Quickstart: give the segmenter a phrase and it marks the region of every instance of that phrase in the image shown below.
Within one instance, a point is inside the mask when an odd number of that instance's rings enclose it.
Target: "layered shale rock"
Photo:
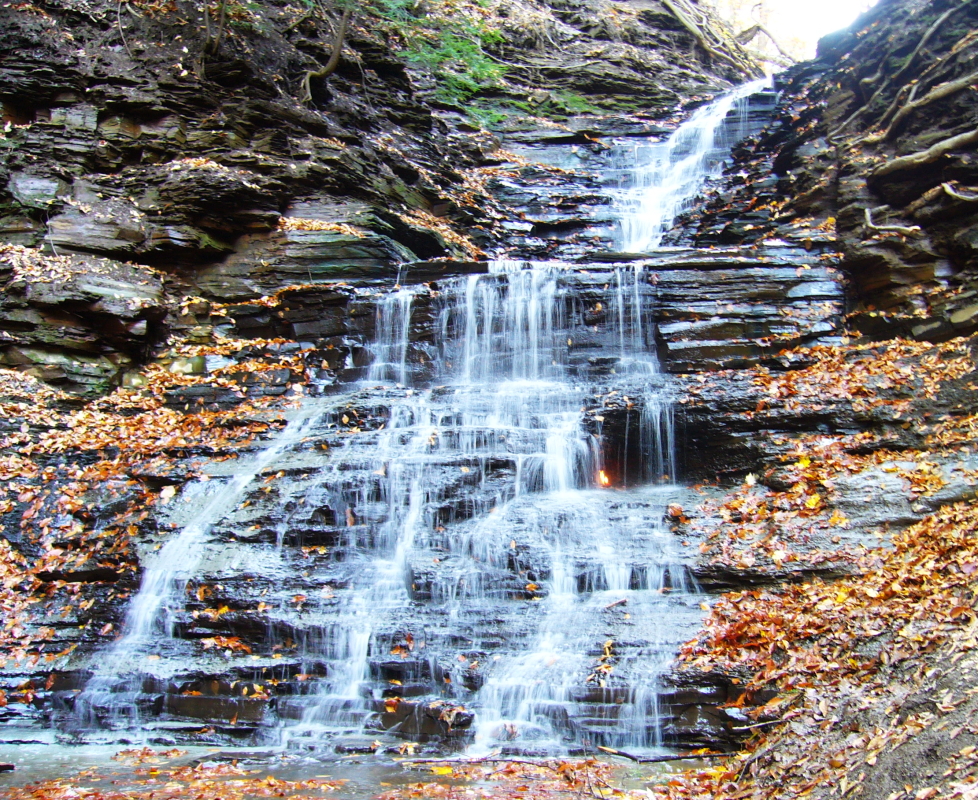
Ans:
[[[690,240],[702,244],[728,244],[779,239],[817,245],[832,244],[842,253],[841,269],[852,279],[851,326],[872,339],[901,336],[936,342],[972,333],[978,324],[974,306],[975,238],[978,175],[974,157],[974,78],[976,8],[968,3],[882,1],[847,30],[821,41],[818,60],[790,70],[777,80],[783,94],[776,125],[737,152],[737,162],[713,195],[690,219],[695,231]]]
[[[0,280],[3,284],[3,298],[0,302],[0,364],[9,369],[17,369],[59,387],[86,395],[104,394],[128,367],[143,362],[163,337],[166,308],[162,275],[154,270],[103,258],[76,256],[42,258],[36,250],[15,245],[0,246]]]

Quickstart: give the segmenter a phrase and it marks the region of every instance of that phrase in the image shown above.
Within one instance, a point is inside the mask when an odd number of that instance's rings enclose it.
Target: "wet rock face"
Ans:
[[[775,247],[741,251],[694,251],[662,257],[648,265],[654,272],[659,360],[668,372],[678,373],[753,366],[783,349],[803,344],[832,341],[845,308],[844,287],[840,272],[801,248]]]
[[[361,66],[346,65],[331,79],[331,98],[306,109],[276,86],[315,60],[298,48],[315,43],[281,22],[280,8],[262,7],[262,31],[231,28],[224,52],[193,65],[204,42],[194,9],[188,7],[154,16],[133,13],[116,32],[108,35],[97,23],[105,9],[94,9],[91,23],[72,21],[72,47],[61,36],[62,17],[28,10],[4,9],[5,57],[0,69],[0,97],[9,129],[3,150],[3,229],[24,244],[50,243],[61,252],[95,253],[116,258],[190,267],[222,260],[242,237],[274,230],[283,212],[305,196],[331,200],[330,210],[292,209],[292,214],[323,223],[365,225],[360,235],[377,237],[380,243],[365,241],[368,258],[387,268],[402,261],[416,239],[422,256],[454,253],[453,246],[416,223],[363,218],[362,208],[375,206],[388,212],[408,210],[450,212],[457,210],[442,190],[464,180],[456,168],[474,163],[493,142],[488,135],[472,135],[464,148],[454,149],[446,125],[433,130],[430,111],[416,100],[403,66],[368,34],[352,34],[348,40]],[[250,288],[250,296],[298,282],[288,271]],[[328,246],[321,252],[297,256],[328,263],[337,253]],[[353,97],[368,76],[372,84],[370,101]],[[207,285],[219,296],[233,297],[238,288]],[[229,57],[235,47],[259,67],[240,68],[248,61]],[[267,253],[256,249],[247,268],[254,268]],[[484,221],[474,206],[466,212],[468,222]],[[438,173],[437,180],[422,176],[421,163]],[[304,26],[306,36],[320,29],[319,21]],[[331,278],[351,277],[340,268]]]
[[[0,9],[0,21],[7,32],[0,64],[0,101],[6,128],[0,153],[0,241],[157,266],[175,273],[175,288],[226,302],[252,300],[298,283],[396,280],[403,266],[421,259],[475,259],[499,240],[498,221],[509,215],[464,170],[493,161],[499,141],[464,118],[456,107],[431,107],[432,76],[410,71],[384,40],[385,22],[365,15],[347,34],[347,53],[329,80],[316,85],[308,105],[296,101],[303,75],[328,59],[332,33],[328,21],[279,4],[257,6],[230,26],[221,52],[204,55],[203,19],[191,4],[179,3],[161,14],[134,11],[112,27],[113,9],[96,5],[80,19],[61,7]],[[703,60],[693,41],[657,3],[627,14],[603,0],[501,11],[491,24],[501,30],[497,56],[528,65],[503,81],[495,95],[504,104],[532,104],[543,116],[575,114],[592,102],[621,114],[642,112],[643,122],[628,119],[617,127],[648,127],[693,91],[714,90],[738,79],[736,69]],[[106,364],[82,366],[75,355],[52,346],[23,356],[23,364],[40,363],[53,377],[63,374],[67,357],[92,385],[110,372]],[[541,94],[537,85],[542,74],[554,90]]]
[[[162,276],[154,271],[105,259],[77,256],[42,260],[34,250],[13,246],[0,246],[0,280],[3,284],[3,297],[0,303],[0,365],[28,373],[52,384],[83,395],[103,394],[125,369],[144,360],[151,347],[160,342],[166,332],[163,323],[166,313]]]
[[[975,43],[969,35],[976,25],[976,8],[938,3],[895,2],[877,5],[850,29],[823,42],[819,60],[790,70],[778,79],[783,93],[775,125],[737,152],[737,162],[712,198],[692,216],[696,232],[692,240],[702,244],[754,242],[773,237],[815,244],[826,240],[842,253],[841,268],[851,280],[853,303],[850,325],[865,336],[882,339],[896,335],[937,343],[974,332],[976,192],[978,173],[973,151],[975,99],[968,87],[974,71]]]

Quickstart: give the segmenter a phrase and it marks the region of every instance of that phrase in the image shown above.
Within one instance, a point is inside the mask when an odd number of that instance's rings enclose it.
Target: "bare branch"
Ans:
[[[625,758],[638,763],[666,763],[674,761],[689,760],[697,760],[719,758],[728,758],[737,755],[736,753],[713,753],[699,754],[693,753],[680,755],[676,754],[662,756],[648,757],[639,756],[623,751],[599,745],[597,749],[605,753]]]
[[[784,50],[771,32],[764,26],[759,23],[733,37],[737,42],[743,45],[747,44],[755,38],[760,33],[764,34],[771,42],[779,54],[791,64],[797,63],[797,60]]]

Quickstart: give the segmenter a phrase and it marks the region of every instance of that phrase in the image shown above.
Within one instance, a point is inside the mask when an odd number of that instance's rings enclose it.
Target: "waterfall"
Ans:
[[[309,592],[296,609],[288,588],[263,602],[296,638],[295,655],[303,682],[274,705],[283,745],[314,751],[344,738],[388,732],[408,738],[455,735],[419,713],[399,716],[389,709],[451,701],[475,712],[471,746],[476,753],[498,748],[550,754],[599,745],[643,749],[665,742],[659,704],[660,681],[674,652],[700,619],[699,596],[663,514],[677,494],[672,407],[654,352],[655,276],[641,263],[577,266],[557,262],[495,261],[481,274],[439,278],[436,285],[399,286],[374,294],[374,333],[362,381],[315,412],[308,405],[277,439],[222,481],[189,484],[180,495],[195,513],[149,562],[140,590],[130,605],[123,635],[106,653],[96,675],[76,701],[76,719],[132,726],[139,721],[137,663],[147,654],[172,647],[172,621],[215,527],[246,499],[264,501],[254,479],[302,440],[310,440],[292,473],[275,481],[277,509],[266,554],[284,566],[290,544],[311,530],[329,544],[301,573]],[[745,87],[702,109],[652,154],[618,195],[623,236],[630,249],[652,245],[722,157],[719,133],[735,104],[758,87]],[[383,425],[353,429],[356,408],[382,409]]]
[[[346,547],[346,590],[322,605],[323,631],[304,645],[310,667],[323,664],[326,675],[314,693],[279,704],[289,745],[302,748],[374,725],[385,694],[382,677],[398,667],[389,654],[407,660],[412,682],[441,681],[441,695],[463,701],[477,713],[475,747],[481,750],[505,742],[559,753],[575,740],[649,747],[660,743],[654,683],[680,637],[681,622],[699,613],[694,596],[682,587],[683,562],[661,520],[674,477],[671,412],[655,381],[657,366],[651,343],[651,284],[641,266],[607,267],[587,272],[588,307],[581,304],[582,273],[559,263],[492,262],[487,273],[441,280],[434,298],[434,388],[411,385],[409,317],[423,287],[398,290],[378,301],[376,359],[360,391],[383,394],[390,406],[389,422],[364,451],[353,439],[302,491],[331,500],[335,518],[355,518]],[[632,429],[633,458],[607,453],[601,422],[591,426],[582,412],[599,390],[591,359],[577,354],[587,315],[600,316],[609,332],[599,350],[612,365],[615,386],[630,386],[632,410],[619,415]],[[608,606],[629,606],[634,647],[600,662],[590,652],[594,641],[615,637]],[[613,657],[622,680],[604,678]],[[484,653],[484,664],[459,652],[459,640],[467,653]]]
[[[128,608],[121,635],[98,661],[93,675],[75,701],[75,721],[81,727],[100,725],[132,728],[139,722],[139,707],[132,701],[141,691],[141,680],[137,677],[131,681],[126,677],[136,674],[144,660],[151,655],[157,657],[173,644],[174,615],[182,608],[186,584],[200,560],[212,527],[231,512],[242,499],[249,484],[303,437],[318,417],[312,410],[304,409],[294,416],[283,430],[255,455],[239,464],[227,480],[199,481],[186,486],[177,501],[194,508],[193,519],[163,545],[144,571],[139,589]]]
[[[656,144],[641,144],[619,149],[617,177],[618,186],[617,205],[619,224],[619,246],[623,252],[645,252],[658,246],[678,215],[685,210],[708,179],[719,175],[732,146],[751,131],[747,99],[767,86],[770,80],[766,78],[739,87],[698,110],[664,142]]]

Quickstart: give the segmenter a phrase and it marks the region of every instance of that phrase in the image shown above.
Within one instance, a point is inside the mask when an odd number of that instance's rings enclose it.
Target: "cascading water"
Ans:
[[[183,490],[183,502],[195,508],[193,519],[164,544],[144,572],[139,590],[128,609],[121,636],[98,662],[95,673],[74,702],[75,723],[82,727],[101,726],[135,728],[139,721],[139,707],[134,701],[141,691],[140,665],[149,655],[158,658],[177,642],[173,638],[174,613],[182,608],[186,583],[200,560],[212,527],[227,515],[241,500],[250,483],[304,436],[317,416],[313,412],[307,409],[296,415],[269,445],[237,467],[226,481],[217,480],[192,483]]]
[[[677,491],[671,411],[654,355],[654,277],[641,263],[581,267],[555,262],[499,261],[482,274],[440,279],[436,285],[398,288],[377,298],[372,363],[359,386],[321,415],[305,412],[267,449],[225,482],[188,487],[183,495],[212,493],[150,566],[129,611],[125,632],[76,703],[76,716],[116,717],[117,724],[135,723],[133,663],[157,636],[166,648],[171,608],[181,608],[185,585],[212,531],[253,487],[254,478],[289,450],[293,470],[275,483],[279,514],[267,557],[281,566],[286,543],[314,535],[326,557],[310,560],[302,579],[320,590],[300,600],[301,618],[286,590],[273,609],[295,641],[303,682],[291,696],[279,696],[275,710],[288,746],[317,749],[343,736],[386,731],[412,739],[447,735],[462,703],[474,712],[474,749],[501,747],[551,753],[591,745],[651,748],[664,742],[658,702],[660,675],[702,613],[680,551],[662,516]],[[631,201],[618,195],[628,249],[652,244],[720,158],[716,131],[750,86],[697,113],[660,151],[655,182],[632,181]],[[363,430],[353,425],[357,407],[379,409],[385,424]],[[444,700],[454,704],[446,722],[437,711]]]
[[[650,383],[657,370],[651,348],[650,286],[641,267],[608,267],[590,274],[588,310],[582,305],[580,273],[562,264],[497,261],[486,274],[441,280],[434,303],[434,389],[410,389],[408,325],[395,322],[412,316],[403,289],[380,300],[376,351],[391,384],[385,391],[391,414],[367,451],[351,440],[345,451],[333,454],[331,466],[292,491],[329,505],[332,517],[348,521],[343,595],[323,605],[323,634],[305,644],[309,665],[324,664],[326,675],[315,695],[296,698],[279,711],[295,720],[285,731],[294,747],[358,730],[388,705],[381,679],[400,667],[390,656],[407,660],[400,674],[476,710],[476,748],[508,743],[553,752],[582,741],[650,746],[659,743],[654,687],[656,676],[698,611],[677,552],[661,522],[673,474],[670,408]],[[579,357],[573,340],[589,330],[581,324],[585,312],[604,318],[613,355],[597,359],[617,386],[633,387],[633,447],[645,463],[636,472],[606,464],[600,414],[590,424],[582,411],[601,390],[593,358]],[[629,647],[589,651],[620,636],[608,608],[628,605]],[[627,492],[610,490],[602,481],[617,486],[645,484]],[[373,385],[382,374],[373,368],[365,384]]]
[[[619,149],[617,176],[619,191],[617,202],[619,222],[619,246],[625,252],[646,252],[658,246],[678,215],[685,210],[707,180],[719,174],[732,146],[750,132],[749,106],[746,100],[766,87],[770,79],[763,79],[741,86],[699,109],[664,142],[657,144],[641,144]]]

